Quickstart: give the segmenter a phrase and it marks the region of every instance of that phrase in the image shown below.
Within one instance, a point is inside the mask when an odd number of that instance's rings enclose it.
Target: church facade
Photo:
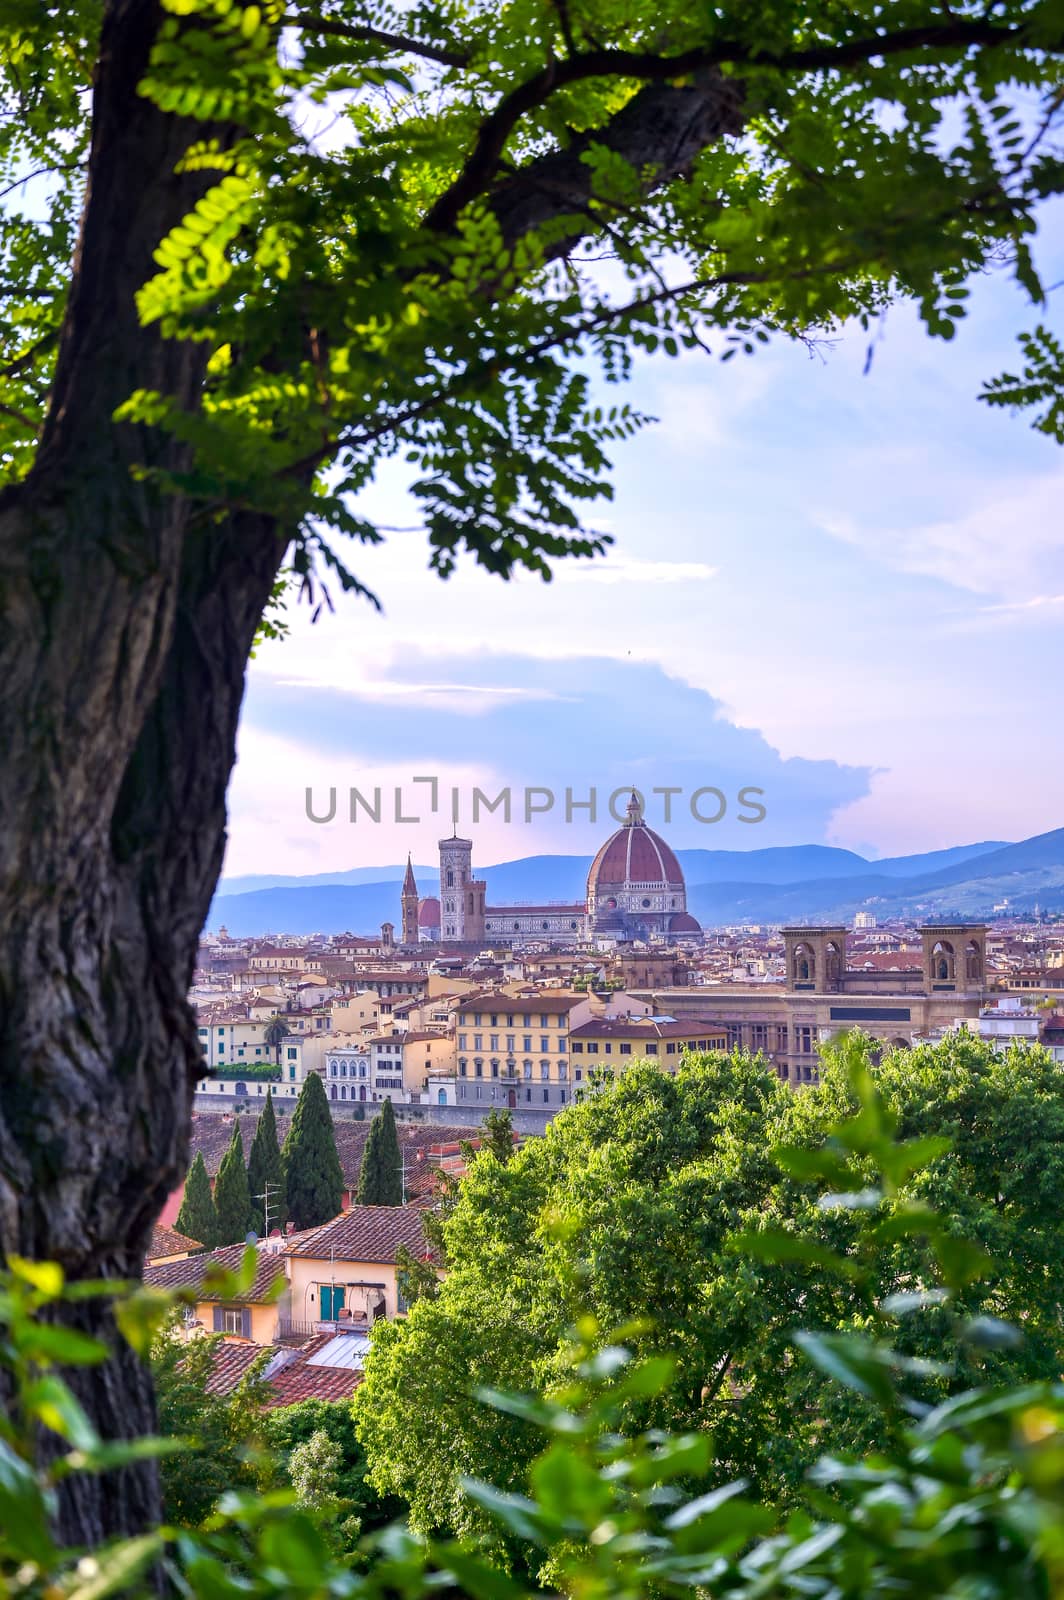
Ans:
[[[601,846],[590,867],[584,902],[495,905],[487,903],[487,882],[473,873],[472,841],[455,835],[440,841],[440,887],[438,899],[420,900],[409,859],[402,890],[403,944],[411,944],[431,938],[443,945],[579,944],[594,936],[623,940],[682,942],[701,939],[701,926],[687,911],[684,876],[672,848],[643,821],[639,798],[632,794],[623,823]]]

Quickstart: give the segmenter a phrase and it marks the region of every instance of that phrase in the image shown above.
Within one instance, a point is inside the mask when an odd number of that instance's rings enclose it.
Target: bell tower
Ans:
[[[417,944],[419,937],[418,917],[419,901],[410,855],[409,855],[401,892],[402,926],[402,945],[412,945]]]
[[[786,985],[789,990],[817,993],[842,992],[846,970],[845,943],[845,927],[787,927],[782,930],[785,945]]]
[[[926,993],[977,992],[986,988],[985,950],[987,929],[985,925],[971,924],[934,924],[921,927],[922,963]]]

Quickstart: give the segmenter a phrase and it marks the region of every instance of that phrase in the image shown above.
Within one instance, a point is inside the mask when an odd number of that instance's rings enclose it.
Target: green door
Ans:
[[[345,1293],[344,1287],[332,1285],[320,1285],[320,1315],[322,1321],[333,1321],[338,1320],[340,1312],[344,1305]]]

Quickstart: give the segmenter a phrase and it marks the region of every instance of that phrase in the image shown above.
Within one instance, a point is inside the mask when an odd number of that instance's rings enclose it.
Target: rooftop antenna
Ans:
[[[271,1190],[275,1195],[282,1185],[272,1184],[266,1179],[264,1193],[254,1196],[263,1202],[264,1224],[264,1237],[269,1238],[270,1230],[270,1206]]]

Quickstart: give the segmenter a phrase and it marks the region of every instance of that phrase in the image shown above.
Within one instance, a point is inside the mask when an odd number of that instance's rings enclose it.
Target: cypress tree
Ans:
[[[256,1230],[263,1236],[266,1232],[263,1195],[269,1194],[269,1228],[285,1226],[286,1210],[284,1176],[271,1089],[268,1090],[263,1110],[259,1118],[248,1159],[248,1177],[251,1205],[254,1216]]]
[[[356,1198],[360,1205],[401,1205],[404,1200],[401,1169],[401,1157],[393,1108],[390,1099],[386,1099],[381,1111],[373,1120],[363,1153]]]
[[[178,1232],[208,1248],[214,1248],[217,1236],[217,1215],[209,1178],[202,1153],[198,1151],[187,1174],[182,1202],[174,1225]]]
[[[343,1179],[329,1106],[322,1080],[318,1074],[310,1073],[304,1082],[282,1151],[288,1216],[298,1230],[314,1227],[330,1220],[341,1211],[343,1198]]]
[[[214,1204],[217,1215],[217,1244],[223,1246],[243,1242],[254,1221],[239,1121],[234,1127],[232,1138],[221,1164],[215,1186]]]

